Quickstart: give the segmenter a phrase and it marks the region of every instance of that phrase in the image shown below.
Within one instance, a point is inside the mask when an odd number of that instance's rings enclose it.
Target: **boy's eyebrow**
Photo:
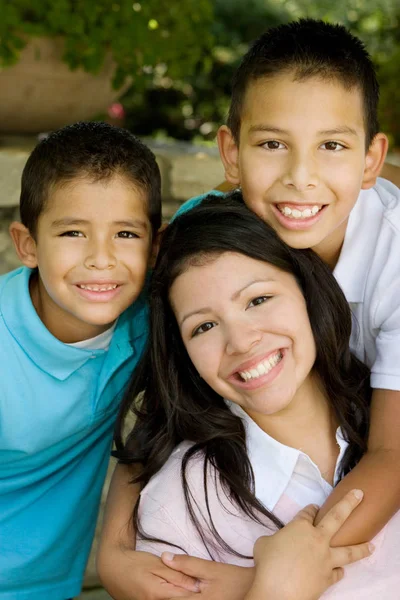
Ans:
[[[278,134],[283,135],[290,135],[289,131],[284,129],[266,124],[256,124],[249,128],[249,133],[260,132],[269,132]],[[347,134],[352,135],[358,138],[358,134],[356,130],[348,126],[342,126],[340,127],[318,131],[318,135],[328,135]]]
[[[50,224],[54,227],[63,227],[75,225],[76,226],[82,225],[86,225],[90,224],[90,221],[84,219],[80,219],[73,217],[67,217],[55,220]],[[149,226],[147,222],[143,220],[139,219],[133,219],[131,220],[123,220],[115,221],[111,224],[123,227],[139,227],[147,230]]]
[[[324,135],[348,134],[358,137],[358,134],[356,130],[348,126],[344,126],[340,127],[326,130],[322,130],[318,132],[319,134]]]
[[[233,301],[237,300],[243,292],[248,288],[254,284],[259,283],[264,283],[268,281],[273,281],[272,279],[266,278],[262,278],[260,279],[255,279],[251,281],[238,290],[233,293],[230,299]],[[185,315],[180,322],[180,326],[182,326],[185,320],[189,319],[188,318],[197,314],[205,314],[213,310],[209,307],[205,307],[200,309],[196,309],[193,311]]]

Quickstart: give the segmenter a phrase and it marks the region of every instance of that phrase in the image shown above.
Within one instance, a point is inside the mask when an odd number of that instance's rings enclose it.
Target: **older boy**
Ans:
[[[352,350],[371,367],[373,393],[370,434],[368,451],[360,463],[336,488],[320,512],[320,516],[350,488],[359,488],[365,491],[365,501],[351,516],[335,538],[335,544],[354,543],[371,539],[400,507],[400,445],[398,431],[400,420],[400,269],[400,196],[397,188],[384,180],[376,181],[387,151],[387,138],[379,130],[377,116],[379,89],[372,63],[363,45],[343,27],[312,20],[303,20],[267,31],[249,50],[235,76],[228,125],[220,128],[218,139],[227,181],[241,187],[247,205],[275,228],[283,239],[294,248],[311,247],[331,266],[349,301],[354,315]],[[202,596],[225,598],[226,585],[222,580],[217,594],[217,585]],[[177,557],[169,566],[184,570],[191,558]],[[145,580],[143,564],[141,564],[142,585],[133,596],[140,599]],[[197,198],[184,205],[183,210],[187,210],[202,199]],[[119,486],[124,478],[120,470]],[[131,555],[132,569],[136,559]]]
[[[24,266],[0,278],[0,362],[2,366],[0,389],[0,600],[62,600],[79,594],[84,570],[93,536],[100,496],[111,448],[113,427],[122,391],[141,354],[147,335],[146,306],[140,294],[144,285],[153,239],[161,220],[160,174],[152,152],[129,132],[101,123],[80,123],[51,134],[34,149],[23,171],[20,207],[22,223],[14,222],[9,229],[17,252]]]

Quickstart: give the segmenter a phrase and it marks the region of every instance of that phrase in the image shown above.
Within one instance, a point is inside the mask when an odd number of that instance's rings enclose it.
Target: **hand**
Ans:
[[[313,524],[319,507],[311,505],[306,507],[284,528],[272,536],[264,536],[258,539],[254,548],[254,556],[256,567],[255,583],[245,600],[260,600],[266,598],[270,600],[317,600],[327,588],[341,579],[344,575],[343,566],[369,556],[374,548],[369,544],[334,548],[330,546],[331,540],[364,496],[360,490],[352,490],[325,515],[318,525]]]
[[[101,574],[102,584],[114,600],[168,600],[172,598],[180,598],[187,597],[188,593],[193,592],[193,596],[199,596],[195,593],[200,589],[196,580],[184,574],[171,569],[164,565],[160,558],[147,552],[138,552],[120,549],[114,560],[108,556],[107,570],[103,568]]]
[[[196,594],[192,593],[185,596],[181,596],[182,600],[192,598],[198,600],[242,600],[252,584],[254,576],[254,568],[247,568],[200,559],[185,555],[175,555],[168,552],[164,552],[161,557],[164,563],[170,567],[191,577],[197,580],[199,587],[199,593]]]

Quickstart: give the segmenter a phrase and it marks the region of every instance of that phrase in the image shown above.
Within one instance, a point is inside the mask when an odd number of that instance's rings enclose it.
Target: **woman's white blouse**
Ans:
[[[206,507],[203,479],[204,457],[198,456],[190,462],[187,475],[195,511],[202,525],[202,537],[198,533],[191,520],[186,505],[181,480],[182,459],[192,442],[183,442],[174,451],[160,472],[155,475],[141,493],[139,512],[141,526],[146,535],[165,541],[161,543],[137,539],[136,550],[152,552],[159,555],[166,550],[178,553],[186,552],[190,555],[243,566],[253,566],[252,555],[254,543],[260,536],[274,533],[275,529],[264,516],[259,515],[264,526],[244,516],[228,497],[213,469],[209,467],[207,474],[209,507],[213,522],[220,535],[231,547],[249,558],[240,558],[220,547],[214,540]],[[299,450],[281,444],[264,432],[236,405],[228,403],[232,411],[243,419],[246,428],[248,453],[254,474],[256,496],[264,505],[285,523],[291,520],[300,509],[311,503],[321,505],[332,491],[332,487],[323,479],[318,468],[308,456]],[[360,600],[373,599],[398,600],[400,596],[400,513],[397,513],[379,535],[373,540],[375,551],[372,556],[347,567],[344,579],[325,593],[322,598],[349,600]],[[340,449],[336,469],[336,474],[347,445],[338,429],[337,440]]]

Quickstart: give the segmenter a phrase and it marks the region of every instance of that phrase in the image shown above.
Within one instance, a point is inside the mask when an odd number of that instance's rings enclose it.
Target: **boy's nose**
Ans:
[[[116,260],[111,248],[107,244],[103,243],[97,243],[92,245],[88,254],[85,260],[85,264],[86,268],[90,269],[105,270],[113,268],[116,264]]]
[[[292,188],[298,191],[304,191],[308,189],[312,189],[318,184],[318,175],[315,162],[312,157],[302,155],[292,156],[292,159],[288,165],[288,167],[283,179],[283,182],[286,187]]]

